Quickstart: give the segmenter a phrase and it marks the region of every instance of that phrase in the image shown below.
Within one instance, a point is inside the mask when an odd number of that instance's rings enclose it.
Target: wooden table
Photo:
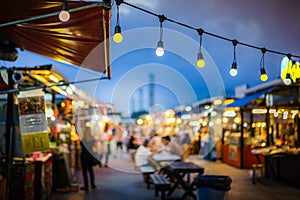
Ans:
[[[198,173],[198,175],[202,175],[204,172],[204,168],[201,167],[197,165],[192,162],[173,162],[164,169],[167,174],[175,179],[175,183],[171,189],[168,194],[169,197],[179,185],[183,188],[185,192],[181,198],[184,199],[188,196],[194,197],[192,198],[196,200],[196,196],[193,191],[197,188],[195,188],[195,182],[190,183],[190,174],[193,173]]]
[[[167,154],[161,153],[163,154],[155,154],[152,156],[154,160],[156,160],[158,162],[172,162],[177,161],[179,160],[180,162],[181,158],[181,157],[177,155],[171,154]]]
[[[155,154],[149,157],[148,159],[152,165],[153,165],[158,169],[160,169],[173,162],[177,161],[181,161],[181,157],[177,155],[171,154],[167,154],[163,153],[161,154]],[[165,163],[167,164],[162,164]]]

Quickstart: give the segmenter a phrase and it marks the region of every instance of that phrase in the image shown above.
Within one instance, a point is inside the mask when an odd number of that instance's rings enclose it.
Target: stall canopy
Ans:
[[[91,2],[67,1],[71,17],[69,21],[65,22],[61,22],[58,17],[58,14],[62,9],[63,0],[10,0],[1,2],[0,11],[0,52],[0,56],[8,52],[12,48],[18,48],[27,50],[50,58],[55,60],[90,69],[100,72],[106,72],[110,77],[109,56],[110,14],[110,1],[106,0],[102,2]]]
[[[258,92],[247,95],[244,97],[236,100],[232,103],[227,105],[223,105],[217,108],[220,109],[228,108],[239,107],[243,107],[248,104],[252,101],[260,97],[260,96],[269,92],[273,89],[274,89],[274,87],[270,87],[270,88],[265,89],[258,91]]]

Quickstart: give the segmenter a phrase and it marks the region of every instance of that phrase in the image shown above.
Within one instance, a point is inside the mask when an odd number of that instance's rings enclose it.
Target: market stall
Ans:
[[[298,87],[289,87],[279,84],[279,85],[263,89],[237,100],[222,110],[223,116],[223,132],[224,136],[223,141],[223,153],[222,160],[227,163],[237,167],[246,168],[251,168],[252,164],[260,162],[264,164],[264,157],[261,155],[254,155],[251,151],[258,148],[273,146],[281,147],[283,145],[284,135],[288,134],[289,145],[294,148],[298,147],[297,143],[298,133],[298,122],[299,104],[297,98],[293,95],[298,89]]]

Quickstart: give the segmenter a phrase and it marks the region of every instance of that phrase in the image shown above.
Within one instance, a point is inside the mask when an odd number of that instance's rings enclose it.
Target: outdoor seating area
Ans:
[[[184,199],[188,196],[193,197],[191,198],[196,199],[195,190],[195,179],[198,175],[202,175],[204,172],[204,168],[195,164],[192,162],[187,162],[181,161],[180,157],[176,155],[163,153],[165,154],[156,154],[148,157],[149,165],[141,167],[140,169],[144,177],[144,180],[147,184],[147,188],[151,189],[150,185],[153,184],[155,197],[159,196],[164,200],[167,194],[167,197],[171,197],[175,190],[183,190],[183,194],[181,198]],[[150,169],[155,169],[155,171],[151,171]]]
[[[112,0],[11,0],[2,2],[0,9],[0,116],[0,200],[95,200],[136,200],[243,200],[280,199],[298,200],[300,196],[300,55],[299,41],[300,26],[296,26],[300,17],[300,1],[295,0],[290,3],[278,0],[273,0],[271,4],[264,1],[255,1],[249,4],[239,1],[179,1],[158,0],[154,1]],[[280,10],[290,11],[288,15]]]
[[[149,190],[143,180],[142,174],[135,170],[134,169],[134,164],[127,153],[121,158],[112,158],[108,168],[100,168],[97,166],[94,167],[95,173],[95,177],[97,188],[88,192],[79,190],[78,192],[71,192],[67,193],[58,191],[51,194],[49,200],[68,199],[83,199],[81,198],[100,200],[104,199],[117,200],[122,196],[127,199],[140,200],[138,199],[149,200],[155,200],[162,199],[162,195],[159,191],[159,196],[155,197],[155,187],[151,182]],[[298,199],[300,192],[299,190],[288,185],[266,178],[266,184],[252,184],[248,169],[241,169],[219,162],[213,162],[202,159],[199,159],[199,155],[191,155],[188,161],[204,168],[204,173],[198,177],[194,173],[191,177],[191,181],[196,180],[193,192],[196,196],[197,199],[199,195],[206,200],[204,192],[209,189],[216,193],[225,191],[214,190],[209,187],[198,188],[203,184],[198,180],[200,179],[217,178],[226,175],[232,179],[232,183],[230,185],[230,190],[226,192],[226,197],[231,200],[268,199],[284,199],[284,197],[289,196],[289,199],[294,200]],[[184,195],[185,191],[181,188],[176,188],[172,194],[168,196],[169,191],[165,191],[165,199],[179,199]],[[81,171],[76,171],[77,183],[81,184],[83,180],[82,179]],[[189,195],[186,199],[193,199]],[[207,185],[208,181],[204,182],[202,179],[202,182]],[[174,183],[170,181],[171,187]],[[202,191],[199,194],[198,190]],[[160,174],[156,172],[155,174]]]

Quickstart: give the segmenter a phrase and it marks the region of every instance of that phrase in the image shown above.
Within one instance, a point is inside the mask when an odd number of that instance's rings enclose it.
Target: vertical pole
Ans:
[[[211,125],[210,127],[211,118],[211,114],[210,111],[207,117],[208,117],[208,133],[206,134],[209,134],[208,149],[208,158],[209,160],[213,160],[214,150],[214,144],[215,146],[213,139],[213,131]]]
[[[6,157],[7,175],[6,194],[6,199],[9,200],[10,198],[10,188],[11,184],[10,181],[11,177],[12,157],[12,141],[14,126],[14,105],[13,107],[14,101],[14,94],[12,93],[8,93],[7,96],[7,101],[6,130],[5,140],[6,150]],[[7,71],[8,75],[8,82],[9,86],[13,87],[13,82],[12,77],[13,71],[12,69],[8,69]]]
[[[266,122],[266,137],[267,135],[266,142],[266,146],[270,146],[273,142],[274,141],[270,141],[270,132],[269,134],[270,121],[269,112],[270,108],[268,106],[267,108],[267,112],[265,117],[267,118],[265,118]]]
[[[252,108],[250,111],[250,123],[251,129],[250,127],[251,133],[251,137],[254,137],[255,135],[255,127],[251,126],[253,125],[253,120],[254,122],[253,117],[254,117],[252,112]]]
[[[242,108],[240,108],[241,121],[240,130],[241,134],[240,143],[240,168],[242,168],[243,170],[244,166],[244,150],[243,152],[244,148],[244,126],[243,128],[244,120],[244,112]]]

